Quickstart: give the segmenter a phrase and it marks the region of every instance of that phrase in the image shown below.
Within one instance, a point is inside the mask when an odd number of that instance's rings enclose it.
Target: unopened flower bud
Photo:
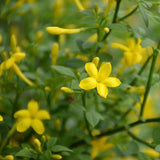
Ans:
[[[107,27],[104,28],[105,33],[109,33],[110,29]]]
[[[51,90],[51,88],[47,86],[46,85],[45,90],[46,92],[50,92]]]
[[[54,65],[56,65],[57,58],[59,50],[59,46],[58,43],[54,43],[52,49],[51,53],[52,55],[52,60],[51,64]]]
[[[56,130],[59,130],[61,125],[61,123],[60,119],[56,119],[54,122],[54,126]]]
[[[0,121],[3,121],[3,118],[0,114]]]
[[[3,156],[2,160],[14,160],[14,156],[12,155],[8,155],[4,157]]]
[[[16,52],[16,48],[17,44],[16,38],[14,34],[12,34],[11,39],[11,46],[13,53]]]
[[[38,140],[40,139],[34,138],[33,143],[34,146],[37,151],[41,152],[41,142]]]
[[[92,61],[97,67],[99,63],[99,57],[94,57]]]
[[[62,159],[62,156],[58,154],[53,154],[52,157],[53,159],[58,160]]]
[[[71,89],[67,87],[63,87],[59,88],[62,89],[60,90],[66,93],[71,93],[75,92]]]
[[[79,0],[74,0],[75,3],[77,7],[81,12],[82,10],[83,12],[84,8]]]

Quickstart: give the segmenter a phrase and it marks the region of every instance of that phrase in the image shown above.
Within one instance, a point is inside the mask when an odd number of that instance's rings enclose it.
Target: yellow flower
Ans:
[[[3,160],[14,160],[14,156],[12,155],[6,155],[6,156],[1,159]]]
[[[47,27],[46,30],[49,34],[57,35],[66,34],[72,34],[81,32],[86,30],[86,28],[72,29],[68,29],[52,26],[54,27]]]
[[[106,17],[107,17],[108,14],[111,8],[115,1],[116,0],[108,0],[108,4],[106,8],[105,12],[103,16]]]
[[[111,46],[115,48],[117,48],[124,51],[124,57],[123,62],[122,60],[123,65],[128,66],[134,65],[139,63],[144,59],[144,55],[145,56],[148,49],[149,48],[142,48],[142,46],[140,44],[142,40],[139,38],[138,38],[136,43],[136,40],[133,38],[129,38],[128,40],[127,38],[126,44],[127,45],[125,45],[118,43],[112,43]]]
[[[97,156],[99,152],[103,152],[110,149],[114,147],[115,146],[111,143],[106,143],[107,139],[107,137],[102,137],[91,141],[92,150],[91,155],[91,156],[93,159]]]
[[[86,90],[90,90],[96,88],[99,95],[105,98],[107,97],[108,93],[108,88],[106,87],[116,87],[120,85],[121,83],[119,79],[114,77],[109,77],[109,76],[111,72],[112,68],[110,63],[103,63],[100,67],[99,71],[98,72],[96,65],[92,62],[88,62],[90,63],[86,63],[85,68],[85,69],[90,77],[84,79],[80,81],[79,87]]]
[[[3,121],[3,118],[0,114],[0,121]]]
[[[51,63],[52,65],[56,65],[58,54],[59,50],[59,46],[58,43],[54,43],[52,49],[51,53],[52,57],[52,62]]]
[[[16,128],[18,132],[24,132],[30,127],[32,127],[36,133],[40,134],[44,134],[43,133],[45,130],[44,126],[41,120],[48,119],[50,119],[50,114],[45,110],[39,110],[39,106],[37,102],[35,100],[31,100],[28,104],[28,111],[27,109],[23,109],[18,111],[14,114],[14,118],[17,118],[17,121]]]
[[[142,150],[142,152],[153,158],[159,158],[160,157],[160,153],[154,150],[155,149],[147,148],[149,149]]]

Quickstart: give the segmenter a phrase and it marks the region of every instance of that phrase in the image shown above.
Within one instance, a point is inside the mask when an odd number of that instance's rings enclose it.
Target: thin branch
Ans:
[[[139,142],[153,149],[155,148],[153,145],[143,140],[136,136],[131,132],[128,130],[127,131],[128,135],[129,135],[134,139]]]

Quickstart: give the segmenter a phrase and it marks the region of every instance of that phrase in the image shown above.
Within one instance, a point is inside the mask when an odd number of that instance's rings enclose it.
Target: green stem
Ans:
[[[146,91],[145,92],[143,101],[141,107],[139,118],[141,118],[143,115],[143,113],[146,102],[148,96],[151,86],[152,79],[154,71],[156,60],[158,53],[158,51],[156,50],[154,50],[152,62],[149,75],[148,78],[147,84],[146,87]]]
[[[7,143],[9,138],[12,136],[15,131],[16,127],[16,124],[14,124],[13,127],[12,127],[3,141],[0,147],[0,154],[1,154],[4,148]]]
[[[138,75],[141,75],[144,70],[149,62],[153,55],[153,54],[149,56],[141,68],[138,73]],[[134,85],[137,79],[138,78],[136,78],[132,80],[130,84],[130,85]]]
[[[92,137],[92,135],[89,124],[86,117],[86,111],[83,111],[84,115],[84,117],[87,129],[90,137]],[[86,104],[86,94],[84,94],[86,93],[82,94],[82,102],[85,109],[87,109]]]
[[[133,14],[138,8],[138,6],[136,6],[131,12],[124,16],[120,18],[119,17],[119,21],[121,21],[127,18]]]
[[[143,140],[136,136],[131,132],[128,130],[127,131],[128,135],[129,135],[134,139],[139,142],[149,147],[154,149],[155,147],[151,144]]]
[[[117,3],[115,11],[113,18],[112,23],[116,23],[117,22],[117,18],[120,5],[121,1],[122,0],[117,0]]]

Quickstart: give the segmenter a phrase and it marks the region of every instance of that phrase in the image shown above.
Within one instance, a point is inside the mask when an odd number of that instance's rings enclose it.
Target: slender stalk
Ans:
[[[144,108],[145,106],[149,91],[150,91],[152,79],[154,71],[156,59],[158,54],[158,51],[156,50],[154,50],[152,62],[149,75],[148,78],[147,84],[146,87],[146,91],[145,92],[143,101],[141,107],[139,118],[141,118],[143,115]]]
[[[15,131],[16,127],[16,124],[14,124],[13,127],[12,127],[3,141],[0,147],[0,154],[1,154],[8,141],[8,139],[12,136]]]
[[[92,135],[89,124],[86,117],[86,111],[83,111],[84,115],[84,117],[87,129],[90,137],[92,137]],[[87,108],[86,105],[86,95],[85,92],[82,96],[82,102],[85,109]]]
[[[124,16],[118,19],[120,21],[121,21],[127,18],[133,14],[138,8],[138,6],[136,6],[131,12]]]
[[[154,149],[155,147],[151,144],[143,140],[136,136],[131,132],[128,130],[127,132],[132,138],[141,143],[149,147]]]
[[[94,136],[96,138],[100,138],[100,137],[112,135],[123,131],[126,131],[126,125],[122,126],[120,126],[116,128],[107,130],[98,135]],[[128,124],[128,128],[130,128],[143,124],[151,123],[155,122],[158,123],[160,122],[160,118],[153,118],[151,119],[146,119],[145,121],[139,120],[135,121],[135,122]],[[72,147],[76,147],[80,145],[83,145],[85,142],[83,138],[82,140],[80,140],[76,142],[75,142],[70,146]]]
[[[120,5],[121,1],[122,0],[117,0],[117,3],[115,11],[113,18],[112,23],[116,23],[117,22],[117,18]]]

